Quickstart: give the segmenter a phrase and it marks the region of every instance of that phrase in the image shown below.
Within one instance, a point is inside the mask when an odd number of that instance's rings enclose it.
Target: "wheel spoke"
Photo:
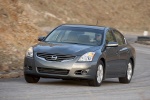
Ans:
[[[128,65],[127,76],[128,80],[130,80],[132,76],[132,66],[130,62]]]
[[[97,71],[97,82],[100,83],[101,83],[101,82],[103,78],[103,69],[102,65],[99,65]]]

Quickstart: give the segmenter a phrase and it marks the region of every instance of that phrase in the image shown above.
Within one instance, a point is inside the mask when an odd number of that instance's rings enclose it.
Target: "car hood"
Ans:
[[[73,44],[59,43],[52,43],[40,42],[40,43],[34,46],[33,49],[34,47],[34,52],[42,53],[45,52],[43,53],[58,54],[65,54],[78,55],[82,55],[88,52],[93,52],[101,48],[99,47],[101,46],[91,46],[87,45]]]

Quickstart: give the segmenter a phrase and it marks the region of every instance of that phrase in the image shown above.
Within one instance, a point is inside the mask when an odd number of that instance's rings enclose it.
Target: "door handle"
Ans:
[[[117,50],[116,55],[119,55],[119,51],[118,52]]]
[[[125,51],[128,53],[129,53],[129,50]]]
[[[118,51],[122,52],[126,52],[129,53],[129,49],[128,48],[124,48]]]

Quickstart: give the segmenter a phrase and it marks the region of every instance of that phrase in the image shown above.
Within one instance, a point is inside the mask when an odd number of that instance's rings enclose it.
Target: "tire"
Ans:
[[[89,86],[100,86],[104,78],[104,65],[102,61],[100,61],[97,66],[95,78],[93,80],[89,80],[88,82]]]
[[[126,76],[124,77],[120,77],[119,80],[120,83],[126,83],[126,84],[130,83],[131,80],[133,75],[133,65],[131,61],[129,61],[126,73]]]
[[[40,77],[30,75],[26,74],[24,74],[24,77],[27,83],[37,83],[40,79]]]
[[[72,80],[70,79],[63,79],[61,80],[67,81],[68,80]]]

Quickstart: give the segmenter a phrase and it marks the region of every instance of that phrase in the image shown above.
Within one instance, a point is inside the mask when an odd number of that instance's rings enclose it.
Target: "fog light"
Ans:
[[[28,70],[32,70],[32,67],[31,66],[27,66],[26,67]]]
[[[81,73],[82,75],[86,75],[88,73],[89,69],[85,70],[82,70]]]

